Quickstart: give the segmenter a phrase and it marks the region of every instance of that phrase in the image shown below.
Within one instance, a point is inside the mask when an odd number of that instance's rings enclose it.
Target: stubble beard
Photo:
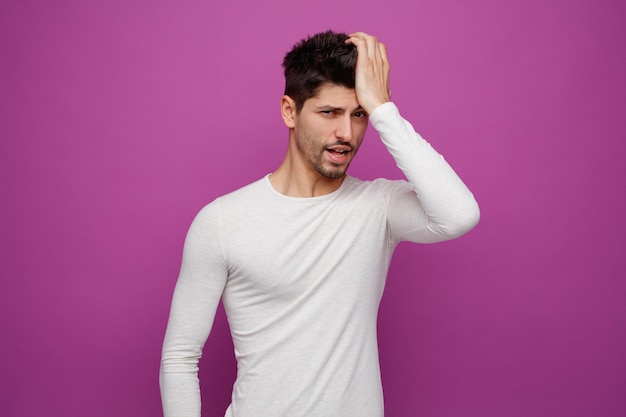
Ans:
[[[316,162],[318,163],[313,163],[314,169],[322,176],[329,179],[337,179],[342,178],[345,174],[349,165],[339,166],[333,164],[329,167],[324,165],[320,159]]]
[[[328,179],[338,179],[344,177],[351,161],[350,160],[347,164],[337,165],[325,160],[326,147],[317,145],[320,141],[315,140],[315,137],[308,137],[306,142],[310,153],[309,161],[314,169],[322,176]]]

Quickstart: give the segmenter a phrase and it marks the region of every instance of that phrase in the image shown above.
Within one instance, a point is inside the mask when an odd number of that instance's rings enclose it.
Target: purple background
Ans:
[[[626,290],[624,260],[626,149],[626,2],[604,0],[496,0],[316,1],[157,1],[7,0],[0,2],[0,336],[0,416],[159,416],[158,370],[161,345],[186,230],[197,210],[214,198],[269,173],[281,162],[288,136],[277,111],[282,90],[281,58],[294,42],[305,35],[329,28],[374,33],[389,46],[394,99],[407,119],[441,152],[475,193],[483,211],[480,225],[460,240],[436,245],[401,245],[394,258],[380,314],[380,354],[389,417],[553,417],[626,416]],[[201,363],[204,417],[223,416],[235,371],[227,326],[221,310]],[[351,173],[364,178],[401,176],[371,128]]]

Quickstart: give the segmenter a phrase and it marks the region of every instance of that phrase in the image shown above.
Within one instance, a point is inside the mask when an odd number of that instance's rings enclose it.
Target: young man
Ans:
[[[289,129],[289,143],[285,159],[273,174],[216,200],[200,211],[190,228],[184,248],[180,275],[176,287],[162,354],[161,387],[165,417],[200,416],[200,398],[196,367],[221,298],[224,304],[234,343],[238,369],[227,417],[383,417],[383,404],[376,336],[377,313],[392,252],[400,241],[428,243],[452,239],[470,230],[478,221],[479,209],[471,193],[439,154],[401,117],[391,100],[388,88],[389,65],[384,45],[365,33],[343,34],[324,32],[299,42],[284,58],[286,88],[281,103],[282,118]],[[369,119],[409,182],[388,180],[362,181],[345,174],[362,141]]]

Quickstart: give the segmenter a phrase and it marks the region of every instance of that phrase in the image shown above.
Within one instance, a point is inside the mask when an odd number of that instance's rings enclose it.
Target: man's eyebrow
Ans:
[[[327,104],[323,104],[325,105],[321,105],[317,106],[317,109],[320,110],[332,110],[330,111],[344,110],[344,108]]]
[[[317,105],[317,110],[334,111],[343,111],[347,110],[345,108],[331,105],[319,105],[318,107]],[[364,111],[364,109],[359,105],[358,107],[351,111],[351,112]]]

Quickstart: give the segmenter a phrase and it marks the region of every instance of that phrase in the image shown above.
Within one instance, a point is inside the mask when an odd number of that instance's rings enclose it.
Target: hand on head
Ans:
[[[389,74],[390,68],[387,56],[386,46],[374,37],[363,32],[356,32],[349,35],[346,43],[354,45],[357,49],[358,56],[357,58],[355,78],[355,91],[360,104],[366,112],[371,113],[374,109],[380,105],[390,101],[389,80]]]

